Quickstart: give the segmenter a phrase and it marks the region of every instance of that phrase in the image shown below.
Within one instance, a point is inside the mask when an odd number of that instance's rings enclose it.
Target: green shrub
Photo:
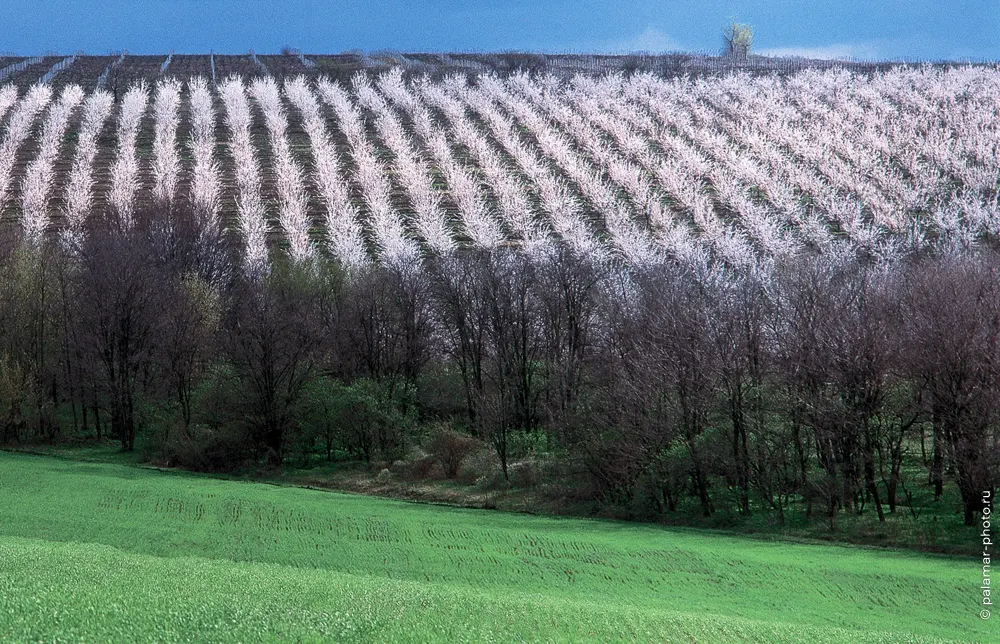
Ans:
[[[304,389],[303,396],[295,411],[299,441],[309,444],[319,441],[324,447],[329,461],[338,448],[366,462],[378,459],[392,461],[403,456],[407,431],[414,423],[413,413],[405,414],[400,411],[399,393],[394,396],[383,386],[372,380],[362,378],[349,385],[333,378],[324,376],[311,381]]]

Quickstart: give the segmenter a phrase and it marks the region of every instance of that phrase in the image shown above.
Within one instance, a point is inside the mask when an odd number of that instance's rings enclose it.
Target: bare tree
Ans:
[[[651,399],[662,401],[658,406],[661,410],[658,419],[661,449],[669,449],[674,442],[680,442],[686,451],[690,478],[703,514],[710,517],[715,508],[709,492],[710,480],[709,450],[704,443],[714,404],[714,384],[717,366],[716,355],[707,331],[709,311],[704,283],[699,276],[672,267],[660,267],[641,276],[643,323],[640,359],[645,363],[644,383],[651,388]]]
[[[600,330],[603,301],[603,282],[606,278],[606,269],[591,259],[580,255],[566,247],[558,247],[551,255],[543,259],[537,269],[537,289],[541,330],[544,339],[547,380],[546,394],[550,419],[558,419],[572,408],[585,387],[586,362],[591,359]]]
[[[339,314],[343,337],[340,343],[349,375],[371,378],[385,387],[390,398],[398,401],[405,407],[411,404],[417,378],[430,357],[433,322],[428,281],[425,275],[414,267],[394,266],[373,266],[353,272]]]
[[[537,426],[537,407],[540,391],[539,361],[541,357],[541,345],[537,325],[537,307],[533,293],[535,277],[534,268],[526,258],[513,252],[501,250],[485,254],[486,268],[482,297],[486,305],[486,321],[487,359],[484,371],[485,387],[478,408],[477,425],[481,433],[493,446],[498,455],[505,478],[509,478],[508,466],[510,438],[517,431],[532,432]]]
[[[317,274],[310,264],[293,263],[286,258],[273,264],[271,272],[261,278],[243,281],[236,288],[225,325],[227,355],[245,384],[247,420],[253,429],[259,445],[264,448],[271,463],[280,463],[283,457],[284,439],[293,419],[295,408],[306,384],[321,366],[322,352],[328,330],[323,313],[327,299],[334,296],[335,292],[328,280]]]
[[[907,275],[910,288],[906,294],[910,369],[926,392],[934,430],[934,453],[932,465],[936,494],[940,495],[945,458],[952,460],[962,500],[965,525],[972,525],[980,508],[983,490],[992,491],[996,484],[991,451],[994,444],[991,435],[1000,415],[998,404],[1000,376],[1000,299],[995,256],[983,257],[948,257],[916,267]]]
[[[771,349],[768,335],[768,319],[773,316],[772,295],[766,290],[765,275],[733,275],[726,271],[713,275],[708,303],[711,308],[706,331],[710,333],[717,353],[719,368],[718,375],[730,424],[731,463],[729,477],[737,490],[739,512],[750,513],[750,491],[753,468],[750,445],[763,441],[768,419],[766,388]],[[771,500],[778,491],[774,485],[776,478],[767,473],[758,480],[767,481],[767,497]],[[772,453],[764,461],[770,464]]]
[[[137,401],[154,360],[157,338],[158,317],[163,308],[163,274],[159,269],[161,265],[148,241],[148,230],[137,227],[130,230],[111,228],[91,231],[82,247],[74,290],[76,299],[73,308],[77,317],[78,331],[75,335],[86,361],[99,366],[95,373],[110,405],[112,431],[120,438],[123,451],[134,450],[137,424],[136,411]]]
[[[832,378],[830,359],[841,339],[834,337],[838,331],[832,323],[842,312],[838,308],[842,303],[837,297],[838,280],[844,276],[833,263],[817,258],[789,264],[778,276],[778,301],[780,326],[777,335],[782,339],[776,350],[782,379],[789,394],[788,416],[800,467],[800,481],[808,502],[816,492],[825,500],[827,520],[834,526],[837,511],[845,504],[852,505],[856,497],[857,477],[853,456],[854,442],[852,431],[847,431],[846,412],[840,399],[829,385]],[[822,472],[822,479],[816,480],[809,477],[809,442],[814,443],[816,458]]]
[[[436,321],[441,334],[446,338],[445,346],[448,353],[457,365],[462,382],[469,424],[475,425],[478,420],[478,406],[485,388],[484,367],[486,358],[487,308],[483,299],[484,291],[484,257],[477,253],[440,258],[429,265],[429,277],[432,282],[431,290],[435,303]]]
[[[150,223],[150,239],[167,278],[164,284],[164,308],[159,319],[159,337],[158,358],[166,383],[179,407],[184,428],[189,429],[192,417],[192,402],[194,390],[218,353],[217,335],[222,313],[222,295],[232,276],[232,266],[237,265],[233,250],[215,227],[192,209],[182,204],[169,203],[160,205]]]

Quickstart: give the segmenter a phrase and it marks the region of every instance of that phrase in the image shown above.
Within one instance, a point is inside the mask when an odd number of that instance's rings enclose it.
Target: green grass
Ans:
[[[767,542],[716,534],[605,521],[547,518],[448,508],[171,473],[104,463],[86,463],[0,452],[0,640],[140,641],[155,640],[517,641],[521,640],[831,642],[999,641],[997,629],[980,619],[975,560],[835,546]]]

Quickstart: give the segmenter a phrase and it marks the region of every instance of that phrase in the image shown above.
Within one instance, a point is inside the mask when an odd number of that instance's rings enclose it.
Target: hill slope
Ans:
[[[994,241],[997,235],[997,94],[1000,72],[986,67],[895,69],[874,73],[808,69],[781,77],[739,74],[693,78],[651,74],[579,76],[472,73],[445,79],[400,65],[331,69],[320,58],[311,68],[295,57],[221,59],[209,66],[179,57],[176,61],[124,59],[74,62],[45,87],[18,81],[28,70],[0,82],[0,224],[30,238],[94,225],[117,215],[129,226],[133,212],[160,212],[169,204],[192,208],[258,254],[288,248],[296,258],[324,251],[349,264],[510,245],[534,251],[560,241],[583,253],[644,265],[664,257],[697,264],[710,258],[740,268],[790,255],[847,250],[865,256],[893,256],[903,251]],[[86,102],[68,104],[66,90],[71,79],[88,91]],[[98,68],[123,74],[93,90]]]
[[[726,536],[600,521],[531,517],[435,507],[99,464],[86,464],[4,453],[0,463],[0,638],[17,641],[61,638],[95,640],[203,639],[472,640],[508,640],[792,641],[902,642],[991,640],[996,633],[975,614],[974,561],[828,546],[762,542]]]

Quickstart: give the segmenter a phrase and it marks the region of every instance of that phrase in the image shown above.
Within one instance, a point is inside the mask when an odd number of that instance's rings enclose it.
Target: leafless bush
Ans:
[[[450,429],[444,428],[438,428],[432,435],[427,446],[427,450],[439,463],[446,477],[450,479],[456,478],[464,460],[477,446],[477,442],[473,438]]]

